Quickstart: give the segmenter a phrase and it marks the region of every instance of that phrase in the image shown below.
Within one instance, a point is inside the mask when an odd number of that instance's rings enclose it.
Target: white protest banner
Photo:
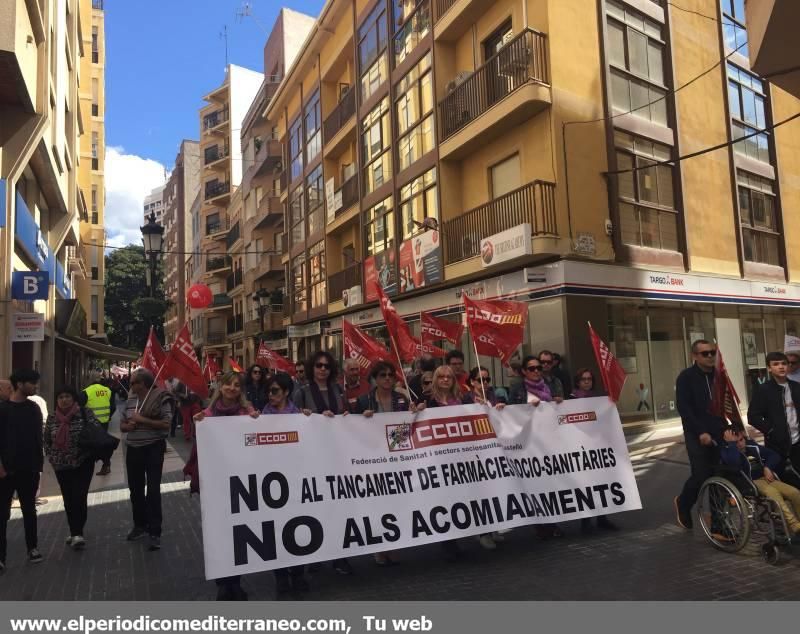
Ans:
[[[786,334],[785,336],[784,349],[784,353],[793,352],[797,353],[800,352],[800,337],[795,336]]]
[[[314,415],[209,418],[197,425],[202,521],[206,577],[217,578],[407,547],[526,525],[581,518],[642,508],[616,407],[605,397],[565,401],[561,404],[513,405],[499,411],[478,405],[431,408],[418,414],[400,413],[378,414],[369,419],[354,415],[332,419]]]

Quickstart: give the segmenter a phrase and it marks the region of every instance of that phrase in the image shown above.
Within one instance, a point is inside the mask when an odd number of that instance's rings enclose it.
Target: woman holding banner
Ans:
[[[299,414],[300,410],[290,399],[294,383],[290,376],[284,373],[277,373],[268,380],[266,385],[268,401],[261,412],[265,415],[278,415]],[[283,595],[291,591],[298,592],[305,592],[309,590],[309,586],[304,576],[304,565],[273,570],[276,581],[276,589],[278,596]]]
[[[326,351],[318,351],[312,355],[306,365],[306,376],[311,377],[308,383],[297,388],[294,393],[292,399],[295,405],[307,416],[318,414],[331,418],[339,414],[346,416],[347,412],[344,390],[337,381],[338,367],[333,357]],[[333,570],[342,575],[352,575],[354,570],[346,558],[333,560]],[[314,564],[309,570],[314,570]]]
[[[491,378],[488,369],[482,366],[471,369],[467,381],[470,390],[463,396],[463,404],[487,404],[500,410],[505,407],[505,399],[497,396],[494,391],[491,385]]]
[[[589,398],[603,395],[595,389],[595,378],[593,372],[588,368],[581,368],[576,373],[573,380],[575,387],[569,395],[569,399]],[[598,528],[611,531],[618,530],[618,527],[609,520],[608,517],[603,515],[596,518]],[[588,534],[593,530],[591,518],[585,518],[581,520],[581,530],[584,534]]]
[[[368,393],[359,397],[353,413],[361,414],[367,418],[371,418],[375,413],[417,411],[417,407],[409,398],[394,387],[397,380],[397,371],[392,363],[385,361],[378,361],[373,365],[370,375],[377,386]],[[391,566],[396,563],[388,554],[383,552],[373,554],[376,565],[383,567]]]
[[[342,387],[337,381],[338,367],[332,355],[325,351],[317,351],[309,360],[306,365],[306,376],[312,377],[307,384],[299,386],[295,391],[292,399],[299,409],[307,416],[315,413],[330,417],[347,412],[345,397]]]
[[[542,402],[553,402],[553,396],[542,374],[542,366],[537,356],[529,355],[523,359],[522,366],[523,383],[513,387],[510,397],[511,404],[529,404],[535,407]],[[563,537],[563,532],[557,524],[537,524],[536,533],[539,539],[547,539],[551,537]]]
[[[241,378],[238,372],[228,371],[219,379],[218,388],[212,396],[209,406],[201,412],[195,414],[194,420],[197,424],[206,417],[240,416],[247,415],[256,418],[260,415],[246,399],[241,383]],[[217,601],[247,601],[247,594],[241,586],[241,576],[237,575],[214,580],[218,588]],[[184,468],[184,473],[191,476],[190,491],[199,493],[199,469],[196,443],[194,443],[189,460]]]
[[[456,405],[462,404],[462,399],[461,392],[458,386],[455,373],[450,366],[444,365],[437,368],[433,374],[433,383],[430,396],[426,403],[427,407],[436,407]]]

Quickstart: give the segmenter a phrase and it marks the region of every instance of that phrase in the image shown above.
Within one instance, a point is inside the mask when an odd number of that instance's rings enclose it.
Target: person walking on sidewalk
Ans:
[[[64,507],[70,532],[67,543],[73,550],[82,550],[86,545],[83,532],[87,517],[87,500],[94,469],[94,459],[80,447],[80,437],[86,425],[99,423],[90,409],[79,406],[79,397],[77,391],[68,385],[57,391],[55,411],[49,415],[45,426],[44,439],[45,452],[54,470],[62,495]]]
[[[120,430],[126,434],[126,468],[134,525],[127,537],[127,541],[134,541],[149,534],[149,551],[160,550],[162,528],[161,481],[164,457],[166,450],[166,438],[169,432],[175,403],[170,393],[154,385],[154,376],[150,371],[139,368],[132,375],[126,409],[121,418]]]
[[[676,382],[676,394],[677,408],[681,418],[691,473],[680,494],[673,499],[673,504],[677,522],[679,526],[688,530],[693,526],[691,511],[696,502],[703,482],[713,474],[713,468],[719,461],[718,445],[721,441],[726,422],[723,418],[714,415],[709,412],[716,376],[715,368],[717,351],[716,345],[704,339],[693,341],[691,348],[694,363],[678,375]]]
[[[0,404],[0,574],[5,570],[7,551],[6,531],[14,491],[18,494],[23,520],[28,558],[31,563],[39,563],[44,559],[38,548],[38,539],[36,505],[36,496],[43,467],[43,420],[39,406],[28,398],[36,393],[40,377],[39,373],[31,369],[20,369],[11,374],[10,380],[14,391],[8,401]]]
[[[757,387],[753,393],[748,410],[748,423],[764,434],[766,447],[778,453],[781,457],[781,464],[777,472],[782,479],[796,487],[800,487],[800,425],[800,384],[789,378],[789,363],[786,355],[781,352],[771,352],[765,357],[770,379]]]
[[[116,408],[116,403],[112,389],[101,382],[103,376],[97,370],[94,374],[92,383],[83,390],[85,399],[85,407],[93,412],[99,423],[108,431],[109,422]],[[103,465],[96,475],[103,476],[109,475],[111,470],[110,457],[103,460]]]
[[[250,416],[258,419],[259,411],[254,409],[246,397],[241,383],[242,379],[239,372],[229,371],[220,378],[218,388],[213,395],[208,408],[194,415],[194,423],[199,423],[206,417]],[[216,579],[218,601],[243,601],[248,599],[247,594],[241,586],[241,575],[232,576]],[[191,476],[190,491],[199,493],[199,467],[196,442],[183,472]]]

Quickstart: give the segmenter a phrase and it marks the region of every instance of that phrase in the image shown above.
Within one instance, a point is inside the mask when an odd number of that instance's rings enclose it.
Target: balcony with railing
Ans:
[[[456,85],[451,85],[448,93],[438,104],[440,128],[440,157],[445,158],[459,158],[492,138],[516,127],[523,122],[549,106],[551,102],[547,63],[547,38],[544,34],[528,29],[519,34],[473,73]],[[490,110],[492,114],[484,117]]]
[[[215,293],[213,297],[211,308],[228,308],[232,307],[233,300],[225,293]]]
[[[207,166],[220,160],[226,158],[230,155],[230,149],[226,142],[221,146],[218,144],[204,149],[204,165]]]
[[[263,140],[259,149],[254,158],[254,176],[274,170],[281,165],[283,156],[283,149],[280,140],[269,138]]]
[[[230,192],[230,182],[218,181],[214,181],[206,182],[204,190],[204,198],[206,202],[216,199],[229,194]]]
[[[337,135],[348,122],[354,117],[356,109],[355,87],[351,86],[343,96],[332,112],[328,115],[323,124],[323,139],[326,146],[325,151],[326,155],[335,154],[339,153],[337,149],[342,143],[333,143]]]
[[[230,256],[214,256],[208,258],[206,264],[206,272],[215,272],[224,271],[230,269],[232,265],[232,260]]]
[[[222,345],[227,344],[227,334],[223,331],[214,331],[206,333],[205,340],[206,345],[213,346]]]
[[[533,237],[543,237],[558,238],[558,234],[555,201],[555,183],[542,181],[534,181],[458,216],[443,222],[441,231],[445,248],[445,264],[452,264],[480,255],[480,240],[524,223],[530,224]]]
[[[359,200],[359,194],[358,175],[355,174],[349,178],[335,191],[333,199],[333,208],[328,208],[327,213],[327,220],[329,224],[344,214],[354,206]],[[332,230],[338,229],[342,225],[339,222]]]
[[[229,112],[228,108],[223,108],[207,115],[203,119],[203,127],[204,131],[212,131],[214,130],[229,120]]]
[[[266,276],[270,275],[274,277],[281,277],[284,273],[284,269],[281,261],[280,254],[267,254],[259,256],[258,263],[253,271],[253,280],[256,281]]]
[[[228,335],[241,332],[244,328],[243,315],[239,314],[228,318],[227,321],[227,326],[226,330]]]
[[[217,216],[213,218],[209,216],[206,221],[205,228],[205,236],[208,237],[218,234],[222,234],[229,229],[229,223],[227,219]]]
[[[226,277],[226,291],[230,293],[242,286],[243,278],[242,269],[236,269]]]
[[[240,239],[241,235],[240,228],[240,224],[238,220],[237,222],[232,225],[225,239],[226,241],[226,247],[229,249]]]
[[[257,220],[254,229],[258,229],[278,224],[283,216],[283,209],[279,196],[264,195],[260,201],[256,211],[256,216]]]
[[[355,263],[345,268],[341,271],[331,274],[328,278],[328,297],[331,302],[340,301],[343,296],[343,292],[355,286],[360,286],[362,283],[362,263]]]

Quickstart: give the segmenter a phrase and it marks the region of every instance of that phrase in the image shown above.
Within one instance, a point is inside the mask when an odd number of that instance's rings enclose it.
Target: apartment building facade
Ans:
[[[199,192],[201,160],[200,162],[199,141],[183,140],[163,193],[164,259],[164,279],[165,297],[170,304],[165,317],[164,327],[165,341],[167,345],[174,341],[178,333],[186,322],[186,290],[186,259],[192,248],[192,226],[191,207]]]
[[[264,115],[283,145],[284,251],[289,356],[298,359],[321,346],[341,355],[341,324],[344,317],[386,342],[388,336],[375,303],[374,284],[379,282],[418,335],[420,310],[463,321],[462,292],[474,298],[513,298],[529,301],[528,333],[521,354],[548,348],[564,353],[571,369],[594,364],[585,326],[589,319],[622,361],[629,376],[619,409],[627,421],[675,418],[674,377],[690,362],[689,343],[699,337],[718,339],[743,402],[763,369],[765,351],[782,348],[784,335],[800,331],[800,261],[787,246],[800,228],[790,212],[799,205],[798,124],[769,128],[800,109],[798,100],[751,73],[746,46],[747,20],[733,0],[685,0],[678,9],[664,0],[500,0],[490,3],[473,0],[329,0]],[[507,370],[483,357],[498,384],[509,384]],[[463,347],[470,366],[477,364],[467,337]],[[680,160],[682,156],[719,145],[718,149]]]
[[[95,239],[88,226],[98,227],[91,215],[84,196],[94,183],[102,191],[101,169],[86,158],[80,137],[98,133],[97,152],[101,143],[93,112],[84,103],[94,78],[101,79],[102,1],[82,2],[75,0],[56,0],[46,2],[5,1],[0,18],[0,62],[4,70],[0,90],[0,225],[0,376],[6,376],[16,367],[38,368],[42,375],[41,392],[51,404],[56,385],[82,382],[91,359],[113,356],[118,352],[86,337],[101,332],[100,295],[91,295],[98,298],[97,328],[87,329],[85,302],[76,300],[76,282],[84,289],[93,287],[92,259],[81,242]],[[82,62],[96,50],[99,55],[90,58],[93,69]],[[88,177],[83,164],[87,161],[94,175]],[[101,97],[99,91],[96,101],[100,118]],[[37,299],[23,297],[35,290]],[[24,275],[29,282],[20,284],[19,276]],[[91,52],[86,44],[97,41]]]
[[[233,354],[234,342],[241,342],[244,336],[244,305],[242,229],[240,222],[242,201],[240,187],[245,169],[239,139],[243,121],[263,82],[263,74],[235,65],[228,65],[223,83],[204,97],[206,104],[200,111],[200,152],[201,160],[199,226],[201,238],[199,264],[204,268],[204,281],[212,290],[214,303],[204,311],[202,334],[204,353],[217,358],[218,365]]]
[[[165,182],[165,184],[152,189],[150,193],[145,198],[143,202],[143,222],[147,223],[152,213],[157,224],[164,225],[164,193],[167,186]]]

